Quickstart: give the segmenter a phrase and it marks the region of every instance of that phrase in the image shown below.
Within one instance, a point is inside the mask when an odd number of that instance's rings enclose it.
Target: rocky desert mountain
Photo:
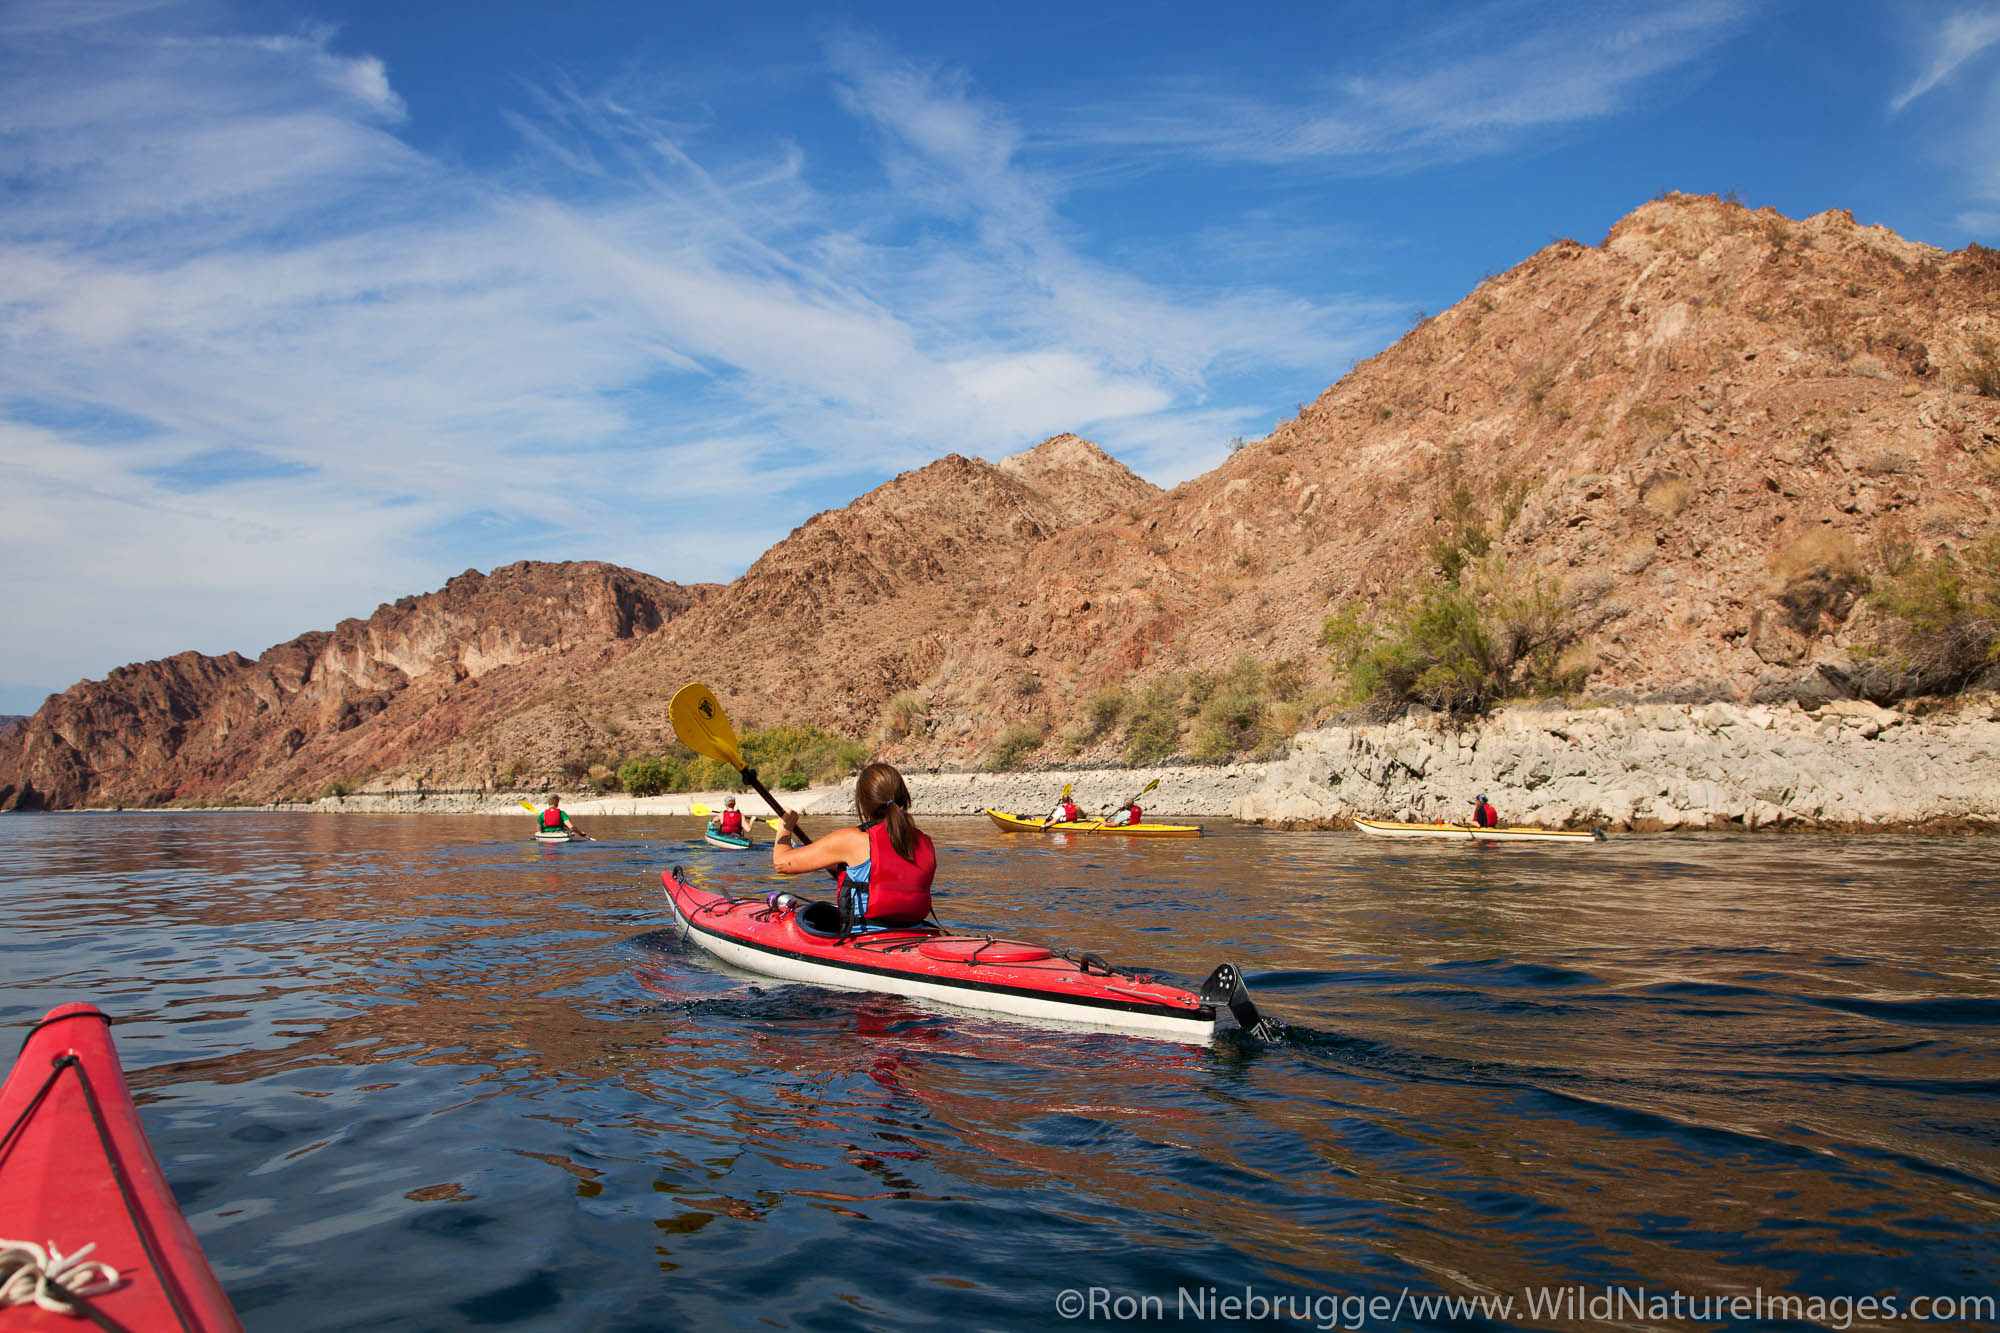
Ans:
[[[35,715],[0,738],[0,808],[63,808],[91,804],[149,805],[191,798],[269,800],[285,794],[317,794],[330,782],[434,749],[457,734],[518,710],[615,660],[638,642],[717,591],[713,585],[682,587],[611,565],[520,563],[485,574],[469,570],[437,592],[382,606],[372,616],[279,644],[257,659],[192,653],[119,668],[101,682],[85,681],[49,699]]]
[[[1496,549],[1602,595],[1591,692],[1745,698],[1838,688],[1859,623],[1861,580],[1895,548],[1959,547],[1993,531],[2000,470],[2000,253],[1974,246],[1949,255],[1832,211],[1800,222],[1707,197],[1674,196],[1651,202],[1617,224],[1599,247],[1559,241],[1419,327],[1214,471],[1169,494],[1149,531],[1160,547],[1154,577],[1185,593],[1174,609],[1191,623],[1174,648],[1190,660],[1213,661],[1233,642],[1255,642],[1269,655],[1310,652],[1322,609],[1349,597],[1374,601],[1426,575],[1424,550],[1442,531],[1452,489],[1463,482],[1489,516],[1519,504]]]
[[[973,699],[1017,691],[1034,670],[1013,652],[991,653],[967,634],[995,606],[1027,595],[1019,582],[1031,556],[1064,533],[1131,521],[1157,504],[1162,493],[1084,439],[1061,434],[997,465],[953,455],[889,481],[842,509],[820,513],[773,547],[728,588],[648,639],[634,653],[563,695],[466,738],[436,757],[440,768],[458,773],[497,773],[525,754],[540,772],[556,771],[566,757],[542,743],[563,711],[594,720],[589,753],[658,754],[672,739],[664,702],[682,682],[702,678],[718,691],[738,727],[809,723],[846,736],[872,737],[889,701],[905,691]]]
[[[218,797],[265,799],[369,772],[390,785],[575,780],[587,758],[656,755],[669,739],[664,700],[687,678],[707,679],[743,727],[805,722],[870,740],[904,763],[977,764],[1007,726],[1063,733],[1091,690],[1252,657],[1327,673],[1321,623],[1344,605],[1374,611],[1435,577],[1431,548],[1470,512],[1488,524],[1495,558],[1568,587],[1591,607],[1585,694],[1602,699],[1809,700],[1854,693],[1870,625],[1865,582],[1896,553],[1962,547],[1994,533],[2000,449],[2000,254],[1975,246],[1950,254],[1832,212],[1799,221],[1710,197],[1667,195],[1634,211],[1597,246],[1558,241],[1426,321],[1207,474],[1163,494],[1077,436],[1059,436],[996,465],[951,455],[806,522],[726,588],[684,588],[606,565],[512,566],[273,649],[257,661],[184,655],[74,686],[0,741],[0,804],[32,806]],[[921,703],[922,726],[884,728],[899,695]]]

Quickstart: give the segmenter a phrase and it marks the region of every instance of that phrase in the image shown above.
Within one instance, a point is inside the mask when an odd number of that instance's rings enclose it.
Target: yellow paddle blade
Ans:
[[[531,813],[540,814],[540,809],[530,802],[523,798],[518,801],[523,808]]]
[[[709,816],[716,813],[713,809],[702,803],[697,802],[691,803],[690,810],[691,814],[697,816]]]
[[[767,818],[761,821],[774,829],[783,829],[784,827],[782,820],[774,818]]]
[[[737,738],[720,704],[707,686],[698,682],[691,682],[676,692],[669,704],[669,716],[677,737],[698,754],[723,762],[740,772],[746,766],[739,749]]]

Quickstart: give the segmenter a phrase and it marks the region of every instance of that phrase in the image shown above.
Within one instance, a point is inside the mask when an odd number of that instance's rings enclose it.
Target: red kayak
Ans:
[[[178,1206],[142,1129],[110,1037],[108,1017],[91,1005],[73,1002],[54,1009],[31,1030],[0,1094],[0,1312],[0,1328],[73,1332],[97,1325],[150,1333],[154,1330],[240,1330],[241,1326]]]
[[[1245,1030],[1270,1035],[1233,964],[1220,965],[1196,993],[1111,964],[1090,953],[1073,954],[1034,944],[952,932],[930,924],[855,934],[840,934],[839,911],[829,903],[801,903],[787,895],[744,899],[693,886],[677,867],[661,874],[669,903],[687,938],[729,963],[765,975],[847,989],[892,993],[1034,1020],[1118,1031],[1182,1042],[1207,1043],[1217,1031],[1220,1005]]]

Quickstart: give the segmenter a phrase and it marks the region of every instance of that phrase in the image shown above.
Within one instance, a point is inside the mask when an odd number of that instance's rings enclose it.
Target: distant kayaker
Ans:
[[[744,837],[745,820],[737,807],[736,798],[730,797],[725,800],[725,807],[714,822],[719,833],[734,837]]]
[[[549,799],[549,804],[540,814],[540,826],[543,831],[553,831],[565,829],[573,833],[577,833],[566,814],[560,808],[560,795],[552,795]]]
[[[1128,802],[1117,811],[1105,819],[1104,827],[1123,827],[1140,823],[1142,819],[1142,810],[1137,800]]]
[[[1082,817],[1079,808],[1066,794],[1043,822],[1045,827],[1055,824],[1079,822]]]
[[[1485,828],[1497,827],[1498,823],[1497,810],[1489,803],[1486,794],[1480,794],[1476,800],[1472,820],[1475,826]]]
[[[862,822],[859,827],[838,829],[802,846],[795,843],[798,812],[787,810],[773,844],[773,867],[781,873],[796,874],[844,866],[838,894],[844,921],[886,926],[916,924],[929,916],[936,859],[932,840],[919,829],[909,813],[910,796],[902,775],[891,765],[876,762],[863,769],[856,782],[855,803]]]

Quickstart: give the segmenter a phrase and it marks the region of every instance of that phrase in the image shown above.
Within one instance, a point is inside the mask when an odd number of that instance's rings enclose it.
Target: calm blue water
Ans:
[[[251,1329],[1082,1328],[1188,1328],[1765,1327],[1771,1317],[1646,1318],[1633,1299],[1817,1298],[1797,1326],[1879,1326],[1840,1300],[2000,1297],[2000,842],[1988,839],[1658,836],[1580,848],[1404,846],[1347,835],[1224,830],[1198,843],[1041,840],[965,820],[929,821],[952,885],[943,919],[1104,952],[1193,980],[1232,957],[1291,1036],[1270,1047],[1232,1036],[1207,1049],[1058,1031],[724,974],[670,932],[657,875],[668,864],[761,882],[767,862],[702,847],[693,819],[579,820],[603,842],[540,848],[523,818],[184,814],[0,818],[0,1018],[10,1059],[23,1027],[58,1002],[90,998],[109,1012],[153,1143],[224,1283]],[[1483,1317],[1424,1305],[1442,1296],[1514,1300]]]

